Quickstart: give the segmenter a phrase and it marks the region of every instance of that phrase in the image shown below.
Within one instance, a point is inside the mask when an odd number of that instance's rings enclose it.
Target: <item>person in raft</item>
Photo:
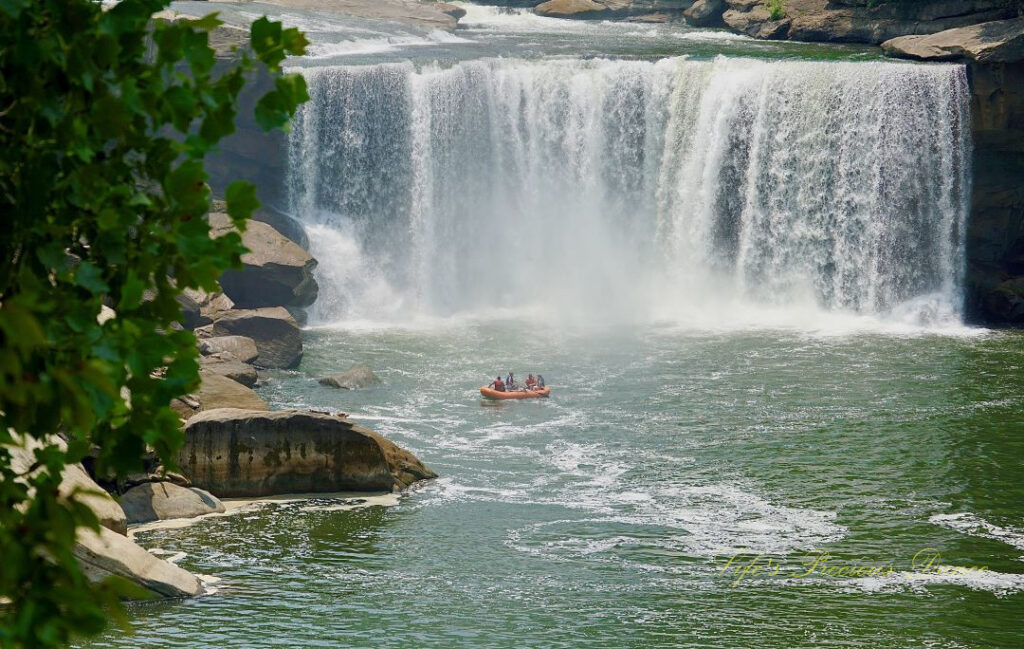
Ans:
[[[543,375],[538,374],[537,377],[537,382],[536,384],[538,389],[542,389],[545,388],[545,380],[543,376]]]
[[[505,380],[505,384],[508,391],[512,391],[517,389],[513,373],[510,370]]]
[[[495,391],[502,392],[506,391],[504,383],[502,381],[500,376],[495,377],[497,378],[487,387],[493,388]]]
[[[534,390],[537,386],[537,381],[532,373],[527,375],[528,376],[525,382],[525,387],[529,390]]]

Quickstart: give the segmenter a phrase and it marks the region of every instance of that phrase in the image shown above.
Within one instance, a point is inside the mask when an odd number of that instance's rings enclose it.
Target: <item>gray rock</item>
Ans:
[[[208,321],[196,326],[206,326],[218,317],[222,312],[234,309],[235,305],[228,297],[221,292],[212,293],[208,293],[200,289],[185,289],[182,293],[199,306],[200,315]]]
[[[257,347],[258,355],[254,362],[257,366],[267,368],[294,368],[300,363],[302,356],[302,337],[296,320],[282,307],[247,310],[235,310],[224,313],[214,323],[210,331],[215,336],[239,335],[251,338]]]
[[[191,419],[185,427],[185,443],[179,454],[179,464],[197,485],[221,497],[258,496],[287,493],[333,492],[350,490],[363,491],[398,491],[419,480],[437,476],[410,453],[374,432],[358,425],[344,417],[312,412],[286,411],[263,412],[232,409],[203,411]]]
[[[251,363],[258,357],[259,353],[255,341],[251,338],[244,336],[227,335],[229,336],[215,336],[198,340],[198,347],[202,355],[231,354],[238,362]]]
[[[58,490],[60,497],[65,499],[76,491],[75,500],[88,506],[96,515],[103,527],[119,534],[126,534],[127,526],[125,514],[118,503],[92,479],[81,464],[72,464],[65,467]],[[24,474],[35,464],[34,450],[45,446],[41,441],[23,436],[19,436],[15,440],[19,445],[6,447],[11,456],[11,468],[15,473]],[[66,451],[67,446],[63,439],[52,435],[45,443],[55,445]]]
[[[168,482],[150,482],[131,488],[121,496],[121,505],[125,512],[129,525],[167,519],[192,518],[211,513],[221,513],[225,511],[224,505],[218,499],[202,489],[182,487]]]
[[[181,568],[154,556],[127,538],[102,527],[98,534],[90,530],[79,529],[74,553],[86,577],[95,583],[113,576],[124,578],[140,587],[140,598],[171,598],[200,595],[204,590],[199,578]]]
[[[320,384],[332,387],[351,390],[365,388],[382,382],[367,365],[356,365],[344,372],[333,374],[319,379]]]
[[[176,297],[182,309],[182,318],[181,323],[185,329],[192,330],[197,327],[212,323],[212,319],[202,313],[200,305],[189,291],[184,291]]]
[[[200,364],[202,370],[230,379],[248,388],[254,387],[258,380],[258,374],[255,368],[251,365],[235,360],[224,360],[216,356],[209,356],[201,359]]]
[[[698,0],[688,9],[684,11],[684,15],[688,23],[698,26],[715,26],[723,24],[722,16],[727,7],[726,0]]]
[[[1024,60],[1024,16],[1016,19],[990,22],[941,32],[924,36],[917,35],[903,36],[883,42],[882,47],[888,56],[936,61],[969,60],[985,63],[1011,63]]]
[[[269,410],[268,404],[264,401],[251,389],[232,379],[210,371],[201,367],[200,374],[202,382],[198,392],[183,399],[172,401],[171,407],[184,419],[189,419],[199,412],[221,408],[241,408],[251,410]]]
[[[250,251],[241,257],[245,269],[238,271],[226,271],[219,281],[225,293],[240,308],[255,308],[279,306],[305,307],[313,303],[318,295],[318,288],[312,274],[317,262],[308,252],[267,224],[257,221],[250,221],[241,236],[243,243]],[[235,230],[228,216],[221,213],[210,213],[209,218],[211,229],[211,236],[218,237]]]

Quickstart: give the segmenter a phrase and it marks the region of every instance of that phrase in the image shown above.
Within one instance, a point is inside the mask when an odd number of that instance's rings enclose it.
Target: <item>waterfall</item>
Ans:
[[[501,310],[539,312],[561,318],[612,319],[691,318],[701,313],[728,320],[760,309],[809,307],[817,311],[894,318],[959,318],[970,164],[968,90],[963,66],[869,62],[771,62],[720,57],[710,62],[674,58],[651,61],[585,59],[468,61],[447,67],[394,64],[306,69],[312,99],[300,112],[290,138],[288,190],[291,210],[305,222],[320,269],[321,297],[310,316],[320,323],[351,318],[392,319]]]

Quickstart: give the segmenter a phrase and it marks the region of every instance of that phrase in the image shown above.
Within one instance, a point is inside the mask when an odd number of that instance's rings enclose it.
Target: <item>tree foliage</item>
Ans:
[[[121,475],[138,469],[148,446],[170,467],[183,440],[179,421],[169,401],[196,389],[199,380],[194,335],[173,325],[182,315],[176,298],[184,287],[215,290],[218,277],[228,267],[239,267],[243,247],[237,233],[211,239],[206,218],[211,198],[202,161],[234,127],[238,95],[248,76],[263,68],[276,76],[274,89],[259,101],[255,118],[264,129],[283,128],[307,94],[302,76],[281,73],[284,57],[305,51],[303,34],[263,18],[252,24],[249,46],[220,61],[209,43],[209,33],[221,24],[214,15],[192,20],[151,20],[171,0],[125,0],[107,10],[92,0],[0,0],[0,433],[0,646],[48,647],[67,643],[75,634],[98,632],[121,592],[116,584],[89,584],[71,555],[77,528],[99,526],[90,509],[58,494],[62,467],[94,454],[98,472]],[[51,441],[56,433],[69,440],[66,450],[47,441],[36,453],[32,471],[19,474],[12,468],[9,449],[20,437]],[[257,204],[254,187],[237,182],[227,189],[228,214],[240,229]],[[99,323],[102,305],[113,307],[117,316]]]

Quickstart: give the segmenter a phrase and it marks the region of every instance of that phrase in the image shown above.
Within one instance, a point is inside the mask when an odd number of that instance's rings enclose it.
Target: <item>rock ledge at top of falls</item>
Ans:
[[[847,42],[877,44],[903,35],[923,35],[990,21],[1015,17],[1019,11],[1004,0],[937,0],[918,2],[880,2],[869,0],[784,0],[784,17],[773,21],[763,0],[698,0],[688,18],[698,25],[717,24],[719,19],[732,29],[756,38],[793,40],[813,42]]]
[[[542,16],[560,18],[604,19],[613,18],[633,18],[646,15],[650,20],[658,22],[667,21],[674,15],[678,15],[693,4],[693,0],[548,0],[534,6],[534,13]]]
[[[412,454],[371,430],[356,424],[345,417],[316,412],[291,410],[268,412],[225,408],[202,412],[190,419],[185,428],[185,443],[179,453],[179,464],[195,485],[221,497],[254,497],[292,493],[321,493],[345,491],[399,491],[420,480],[437,477]]]
[[[313,10],[327,14],[334,14],[348,17],[397,22],[426,28],[453,31],[457,24],[458,18],[465,13],[457,6],[439,2],[429,2],[414,0],[263,0],[263,3],[293,9]]]
[[[982,63],[1011,63],[1024,60],[1024,16],[1015,19],[989,22],[971,26],[948,30],[929,35],[908,35],[889,40],[881,45],[888,56],[930,61],[972,60]]]

